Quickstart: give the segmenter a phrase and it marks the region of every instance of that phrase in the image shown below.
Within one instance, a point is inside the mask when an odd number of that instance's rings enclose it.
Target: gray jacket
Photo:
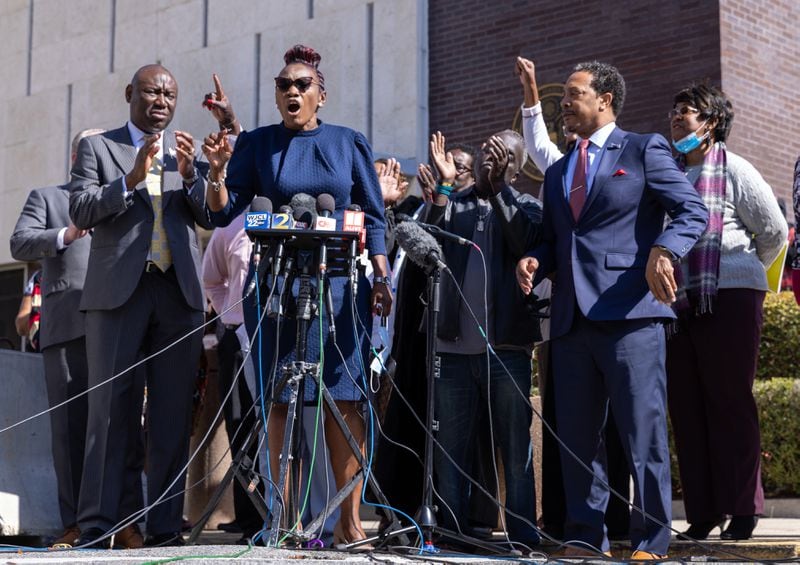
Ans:
[[[25,203],[10,240],[11,255],[19,261],[39,261],[42,265],[42,302],[40,333],[40,348],[44,348],[84,336],[84,315],[78,310],[86,274],[91,238],[91,234],[76,240],[62,250],[57,250],[57,238],[59,231],[69,225],[69,193],[67,184],[31,190]]]
[[[109,310],[123,305],[133,293],[143,272],[150,246],[154,219],[153,210],[144,181],[127,195],[123,188],[123,178],[133,167],[137,151],[131,140],[127,125],[100,135],[84,138],[80,143],[70,185],[70,216],[77,227],[94,230],[81,310]],[[200,268],[200,254],[195,229],[195,223],[210,230],[212,226],[205,210],[205,164],[196,162],[202,174],[188,190],[184,189],[174,154],[175,140],[172,132],[164,131],[164,175],[162,204],[164,227],[167,233],[178,283],[189,308],[204,311],[205,303],[199,278]]]

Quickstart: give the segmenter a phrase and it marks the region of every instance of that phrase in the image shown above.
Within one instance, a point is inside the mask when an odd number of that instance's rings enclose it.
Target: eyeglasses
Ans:
[[[299,92],[304,93],[313,84],[320,84],[311,77],[301,77],[293,80],[286,77],[274,77],[275,84],[278,89],[284,92],[288,91],[293,85],[296,87]]]
[[[679,115],[684,116],[688,114],[699,114],[700,112],[699,110],[693,107],[689,106],[683,106],[679,108],[675,108],[671,109],[668,113],[668,118],[671,119]]]

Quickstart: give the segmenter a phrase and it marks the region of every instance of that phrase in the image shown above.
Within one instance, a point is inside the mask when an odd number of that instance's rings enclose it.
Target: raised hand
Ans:
[[[519,285],[525,295],[529,295],[533,288],[533,279],[539,266],[539,263],[537,259],[532,257],[523,257],[518,263],[516,269],[516,277]]]
[[[194,164],[195,154],[195,150],[193,138],[189,133],[181,131],[175,131],[176,147],[176,157],[178,170],[183,179],[192,179],[195,175],[195,168]]]
[[[417,180],[421,189],[423,201],[428,202],[432,202],[434,198],[436,186],[436,180],[430,165],[421,163],[418,167]]]
[[[236,135],[240,133],[240,125],[235,115],[232,105],[230,101],[224,92],[219,78],[217,74],[211,74],[215,85],[215,91],[207,93],[204,98],[203,106],[208,109],[219,124],[221,130],[225,130]]]
[[[438,131],[431,135],[430,148],[431,157],[438,172],[441,184],[448,183],[452,185],[456,175],[456,170],[452,154],[445,151],[445,136]]]
[[[210,169],[209,176],[218,179],[221,175],[226,165],[232,154],[233,150],[228,140],[226,131],[220,131],[209,134],[204,140],[202,150],[209,163]]]
[[[535,65],[531,60],[521,57],[517,57],[514,72],[518,75],[524,91],[524,106],[529,107],[535,106],[539,102],[538,91],[535,74]]]
[[[389,206],[393,204],[402,197],[403,191],[400,184],[400,179],[401,175],[399,162],[395,158],[390,158],[385,165],[379,170],[378,177],[382,193],[384,205]]]
[[[125,183],[129,191],[134,190],[137,185],[145,180],[148,172],[152,166],[152,162],[159,150],[159,146],[158,141],[161,137],[161,132],[143,137],[144,141],[136,156],[133,167],[129,173],[125,176]]]
[[[494,179],[502,178],[508,166],[508,150],[502,140],[499,136],[493,135],[487,141],[482,148],[486,150],[488,154],[484,161],[484,166],[489,165],[490,167],[489,178]]]

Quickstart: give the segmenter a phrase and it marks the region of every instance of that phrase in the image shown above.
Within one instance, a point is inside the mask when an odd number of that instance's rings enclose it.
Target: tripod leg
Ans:
[[[276,546],[279,539],[279,532],[281,528],[281,517],[285,515],[286,519],[283,525],[286,529],[291,529],[297,520],[298,507],[295,499],[300,482],[300,478],[293,470],[293,459],[295,455],[292,448],[295,423],[294,413],[296,399],[293,394],[293,399],[288,405],[274,404],[268,426],[268,435],[270,446],[270,463],[273,475],[278,477],[278,490],[275,494],[275,498],[281,500],[283,504],[273,504],[273,518],[270,531],[269,545]]]

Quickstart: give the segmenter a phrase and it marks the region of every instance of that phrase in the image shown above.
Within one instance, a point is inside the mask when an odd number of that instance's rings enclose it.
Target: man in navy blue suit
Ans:
[[[648,514],[634,509],[630,520],[633,560],[665,557],[670,541],[671,493],[666,418],[665,336],[663,323],[675,317],[669,305],[676,299],[672,262],[686,254],[705,229],[708,213],[697,193],[674,162],[667,141],[658,134],[641,135],[620,130],[615,123],[625,99],[625,82],[616,68],[601,62],[577,64],[567,82],[561,104],[565,126],[580,137],[573,150],[546,171],[544,184],[543,242],[517,265],[518,282],[526,294],[544,275],[555,278],[550,319],[558,433],[573,455],[562,447],[563,474],[567,506],[565,539],[577,541],[564,552],[569,556],[585,556],[610,550],[603,522],[609,495],[602,438],[610,400],[634,481],[634,505]],[[671,218],[664,228],[665,215]]]

